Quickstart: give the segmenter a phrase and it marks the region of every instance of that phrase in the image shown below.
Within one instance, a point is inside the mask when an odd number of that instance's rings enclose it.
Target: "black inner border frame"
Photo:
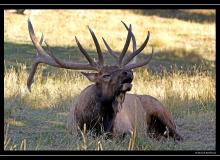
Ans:
[[[217,38],[218,32],[219,14],[220,14],[219,5],[209,4],[203,4],[198,5],[190,4],[161,4],[157,5],[153,4],[112,4],[108,5],[102,4],[60,4],[36,4],[32,5],[26,4],[11,4],[5,5],[0,4],[1,8],[2,18],[1,17],[2,23],[2,28],[4,28],[4,9],[216,9],[216,53],[218,53],[218,36]],[[174,155],[191,156],[189,155],[198,156],[205,156],[205,160],[209,156],[214,157],[212,156],[219,155],[219,146],[220,142],[218,137],[219,131],[219,126],[218,128],[219,122],[218,114],[220,111],[216,104],[216,150],[210,151],[202,151],[204,150],[198,151],[100,151],[44,151],[4,151],[3,146],[0,155],[67,155],[71,156],[82,155],[86,156],[93,155],[124,155],[131,156],[135,155],[150,156],[160,156],[164,155],[165,156]],[[2,145],[4,140],[4,133],[2,130]],[[216,83],[216,100],[217,98],[217,85]],[[4,115],[2,115],[2,123],[4,121]],[[1,39],[4,47],[4,42],[3,37]],[[218,82],[218,76],[216,76],[216,82]],[[216,71],[218,67],[218,63],[216,64]],[[217,58],[218,54],[216,54],[216,62],[217,62]],[[4,125],[2,125],[3,129],[4,131]],[[1,112],[2,114],[5,112]],[[209,0],[210,4],[211,1]],[[4,33],[1,34],[4,35]],[[4,51],[1,52],[4,53]],[[2,109],[3,110],[3,106]]]

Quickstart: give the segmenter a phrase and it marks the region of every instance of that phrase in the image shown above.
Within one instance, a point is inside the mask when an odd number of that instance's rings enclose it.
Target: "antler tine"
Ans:
[[[133,52],[137,51],[136,50],[136,40],[134,35],[132,31],[132,25],[131,28],[131,34],[132,32],[131,37],[133,45]],[[136,55],[134,58],[130,63],[136,63],[137,59]],[[127,25],[122,21],[121,21],[127,30],[128,32],[129,30],[129,29]],[[122,61],[122,63],[123,63],[123,62]]]
[[[122,61],[124,57],[125,53],[126,53],[130,43],[132,33],[131,30],[131,25],[129,25],[129,28],[127,38],[123,49],[119,57],[119,66],[123,65],[122,64]]]
[[[65,68],[67,67],[64,62],[63,62],[57,58],[55,56],[49,45],[45,39],[44,43],[45,43],[47,48],[49,52],[48,53],[49,56],[53,58],[56,63]]]
[[[88,25],[88,28],[92,36],[93,40],[95,44],[98,55],[99,62],[98,60],[99,65],[103,66],[104,65],[104,61],[100,46],[96,37],[94,33],[90,28]]]
[[[33,82],[33,78],[37,69],[38,63],[34,63],[32,66],[30,74],[27,81],[27,86],[30,93],[31,91],[31,86]],[[42,45],[44,38],[44,36],[42,32],[41,38],[39,43],[41,44],[39,45]],[[39,54],[37,50],[36,49],[37,54]]]
[[[29,91],[30,93],[31,91],[31,86],[33,82],[33,79],[37,69],[37,67],[39,63],[34,63],[31,68],[31,70],[29,76],[27,80],[27,87]]]
[[[123,65],[126,65],[127,64],[137,55],[145,48],[148,42],[150,36],[150,32],[148,30],[148,34],[145,40],[142,45],[141,45],[139,49],[138,49],[127,57],[123,62]]]
[[[83,54],[91,65],[93,66],[97,66],[95,62],[93,60],[88,54],[82,46],[78,40],[76,36],[75,35],[75,39],[78,47]]]
[[[151,60],[153,56],[154,52],[154,48],[152,46],[152,51],[151,55],[149,55],[145,56],[145,60],[144,60],[141,62],[129,64],[124,67],[124,68],[128,70],[136,68],[141,67],[149,63]]]
[[[31,25],[31,21],[29,17],[28,19],[28,28],[30,37],[36,49],[39,54],[46,55],[47,54],[44,50],[41,45],[43,41],[43,33],[41,37],[40,44],[38,41],[35,35],[32,24]]]
[[[132,32],[132,25],[131,28],[131,37],[133,45],[133,52],[136,51],[136,40],[134,34]],[[129,27],[122,21],[121,21],[127,30],[128,31],[129,31]]]
[[[89,66],[88,64],[78,63],[69,62],[63,61],[59,59],[56,57],[55,56],[53,52],[50,48],[49,44],[45,41],[47,40],[44,41],[47,47],[48,51],[49,52],[47,52],[50,58],[56,62],[58,66],[55,67],[57,67],[69,69],[77,69],[75,70],[80,69],[78,70],[82,69],[83,71],[83,69],[88,70],[98,70],[96,65],[94,64],[93,66],[89,61]]]
[[[109,53],[117,60],[118,60],[119,56],[114,52],[112,50],[103,37],[102,38],[104,43]]]
[[[104,43],[108,51],[114,58],[118,60],[119,57],[117,53],[116,55],[115,51],[114,53],[108,44],[102,36],[102,38]],[[133,52],[136,51],[136,40],[134,34],[132,32],[132,27],[130,24],[131,32],[131,37],[133,45]],[[124,25],[128,32],[129,32],[129,27],[122,21],[121,21]]]
[[[44,38],[44,34],[42,32],[41,38],[39,43],[41,44],[39,45],[42,45]]]

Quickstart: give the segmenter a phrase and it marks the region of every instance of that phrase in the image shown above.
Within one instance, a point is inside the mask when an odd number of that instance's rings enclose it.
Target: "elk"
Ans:
[[[27,86],[30,92],[33,80],[38,64],[42,63],[56,67],[61,68],[77,70],[85,70],[96,71],[94,72],[80,72],[93,83],[83,90],[75,101],[69,112],[67,119],[67,128],[70,132],[74,132],[78,128],[83,129],[85,124],[88,130],[93,130],[95,134],[108,133],[115,137],[128,134],[137,129],[137,133],[142,129],[146,129],[148,133],[153,133],[153,137],[172,137],[176,140],[182,140],[182,137],[177,132],[175,123],[171,115],[165,107],[154,97],[147,95],[126,94],[132,89],[133,69],[147,65],[152,58],[153,52],[153,47],[152,50],[152,54],[145,57],[143,61],[138,62],[136,57],[147,45],[150,35],[149,31],[142,45],[137,50],[135,37],[133,33],[131,25],[127,26],[124,22],[122,22],[128,32],[124,46],[120,54],[118,54],[112,50],[103,37],[102,39],[108,51],[115,59],[117,63],[110,65],[105,65],[101,49],[98,41],[92,29],[88,26],[89,31],[95,44],[98,56],[98,62],[91,58],[75,36],[76,44],[89,63],[78,63],[70,61],[65,61],[56,57],[43,37],[43,33],[40,40],[38,40],[34,32],[30,19],[28,19],[28,26],[29,34],[37,53],[37,57],[35,59],[27,81]],[[126,53],[130,44],[132,40],[133,48],[132,53],[126,56]],[[42,43],[45,42],[47,50],[43,49]]]

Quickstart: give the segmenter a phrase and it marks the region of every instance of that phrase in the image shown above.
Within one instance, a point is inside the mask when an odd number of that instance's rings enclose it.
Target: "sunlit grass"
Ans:
[[[28,76],[28,72],[25,66],[21,65],[19,69],[12,68],[5,71],[4,80],[4,98],[10,98],[18,95],[27,102],[30,103],[35,102],[35,107],[48,107],[61,101],[65,100],[66,97],[75,97],[80,93],[82,89],[91,84],[89,81],[78,72],[72,71],[62,71],[60,70],[56,73],[43,77],[42,76],[43,67],[39,67],[37,74],[35,76],[34,81],[31,92],[28,91],[26,84]],[[161,76],[152,74],[146,70],[139,70],[135,73],[135,77],[133,83],[134,85],[132,89],[131,93],[140,94],[147,94],[156,97],[162,101],[170,97],[178,95],[179,100],[193,100],[209,101],[215,99],[215,81],[214,77],[211,77],[205,73],[198,73],[192,76],[187,75],[186,73],[182,73],[179,71],[172,73],[165,73]],[[40,106],[36,106],[37,103]]]
[[[179,100],[193,100],[191,99],[208,101],[212,99],[215,99],[215,81],[214,77],[210,77],[207,73],[201,73],[199,72],[192,76],[190,76],[187,74],[180,71],[179,71],[172,73],[164,73],[162,77],[160,76],[162,75],[151,75],[147,70],[143,70],[136,73],[136,76],[133,83],[135,84],[132,90],[132,92],[136,93],[137,94],[148,94],[156,97],[162,100],[166,99],[167,97],[172,96],[178,95]]]

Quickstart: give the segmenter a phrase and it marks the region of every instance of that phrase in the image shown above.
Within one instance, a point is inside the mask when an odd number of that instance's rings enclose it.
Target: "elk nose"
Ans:
[[[130,71],[123,71],[123,75],[129,77],[133,78],[133,73]]]

